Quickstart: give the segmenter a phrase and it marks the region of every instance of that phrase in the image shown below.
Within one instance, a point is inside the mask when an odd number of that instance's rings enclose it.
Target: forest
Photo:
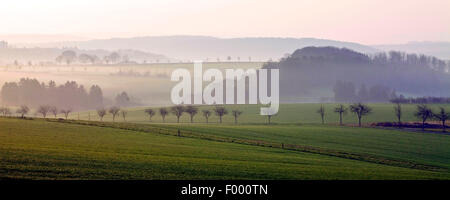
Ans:
[[[447,86],[450,85],[449,63],[434,57],[393,51],[368,55],[344,48],[328,47],[307,47],[297,50],[293,53],[286,56],[278,62],[268,62],[262,68],[276,68],[280,69],[280,97],[299,97],[325,95],[323,90],[331,92],[336,82],[341,81],[351,82],[356,85],[364,85],[368,87],[379,86],[387,86],[398,93],[408,96],[446,96],[450,95],[450,91]]]

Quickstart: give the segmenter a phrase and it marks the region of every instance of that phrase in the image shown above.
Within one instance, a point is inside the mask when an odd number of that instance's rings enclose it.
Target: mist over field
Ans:
[[[371,97],[364,97],[358,98],[348,97],[346,101],[383,102],[387,102],[399,96],[412,97],[432,96],[443,97],[450,95],[448,88],[450,81],[449,62],[432,56],[396,51],[363,53],[347,48],[324,46],[326,47],[304,47],[283,55],[270,54],[274,57],[281,56],[279,60],[270,60],[262,62],[254,61],[251,56],[245,60],[243,56],[223,56],[215,58],[211,57],[203,59],[204,69],[219,68],[223,73],[225,69],[280,69],[280,99],[282,103],[315,102],[337,102],[343,99],[336,99],[336,87],[339,82],[348,82],[353,88],[347,96],[355,96],[367,89],[367,93],[372,92]],[[114,104],[114,98],[122,92],[126,92],[131,100],[130,106],[157,105],[170,105],[170,89],[177,83],[169,80],[174,69],[183,68],[193,72],[193,60],[179,60],[171,55],[160,56],[135,50],[121,50],[115,51],[105,50],[58,49],[20,48],[8,47],[0,49],[3,53],[0,58],[9,58],[1,60],[4,64],[0,66],[0,85],[9,82],[17,82],[22,78],[31,78],[45,84],[53,80],[59,85],[73,80],[87,89],[94,85],[99,85],[102,89],[107,105]],[[386,90],[374,93],[377,87]]]

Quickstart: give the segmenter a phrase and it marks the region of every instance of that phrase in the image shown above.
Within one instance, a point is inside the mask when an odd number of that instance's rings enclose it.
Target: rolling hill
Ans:
[[[218,56],[222,60],[226,60],[229,55],[235,61],[239,56],[241,61],[248,61],[250,56],[253,61],[263,61],[280,58],[296,49],[308,46],[327,46],[344,47],[366,53],[372,53],[379,52],[375,48],[355,43],[321,39],[309,38],[220,38],[204,36],[149,36],[147,37],[121,38],[103,39],[93,40],[40,44],[44,46],[60,47],[65,46],[75,46],[82,49],[104,49],[108,50],[125,49],[134,49],[149,52],[155,52],[179,59],[204,59],[208,58],[215,61]]]

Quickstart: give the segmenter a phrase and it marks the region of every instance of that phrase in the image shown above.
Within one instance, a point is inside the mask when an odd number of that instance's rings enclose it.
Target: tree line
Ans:
[[[416,110],[413,115],[420,120],[422,124],[422,130],[425,130],[426,121],[433,119],[438,120],[442,126],[443,132],[446,132],[446,122],[450,117],[450,112],[447,112],[444,107],[440,107],[438,112],[435,112],[425,104],[420,104],[416,106]],[[357,116],[359,128],[362,126],[362,118],[372,113],[372,108],[366,104],[360,103],[355,103],[347,107],[342,104],[336,106],[333,111],[339,115],[339,125],[343,126],[343,116],[347,114],[349,110]],[[397,125],[400,129],[403,124],[402,119],[403,115],[403,111],[402,107],[400,103],[396,103],[393,109],[395,115],[397,119]],[[316,112],[320,115],[322,124],[326,123],[325,122],[325,108],[322,104]]]
[[[396,91],[388,87],[381,85],[374,85],[367,88],[365,84],[361,84],[359,88],[356,88],[355,83],[348,81],[337,81],[333,88],[335,102],[388,102],[392,99],[398,98]]]
[[[103,93],[101,88],[97,85],[92,85],[88,91],[81,85],[74,81],[68,81],[64,84],[58,85],[53,81],[49,81],[47,84],[43,82],[41,83],[36,79],[23,78],[18,82],[6,82],[2,87],[0,92],[2,101],[3,104],[15,106],[25,105],[35,107],[42,105],[52,105],[61,108],[68,108],[77,110],[82,109],[91,109],[101,107],[103,106]]]
[[[63,52],[58,56],[55,59],[56,62],[60,64],[64,63],[65,64],[70,65],[71,63],[78,62],[84,64],[92,64],[99,63],[112,64],[116,64],[120,62],[128,62],[129,60],[127,56],[122,56],[116,52],[113,52],[108,55],[103,57],[104,58],[99,58],[95,55],[85,54],[85,53],[78,55],[75,51],[71,50],[67,50]]]
[[[158,109],[149,108],[144,110],[144,111],[149,117],[150,122],[153,116],[159,113],[161,117],[163,122],[165,122],[165,118],[170,114],[176,115],[177,120],[177,124],[184,113],[188,114],[190,118],[190,122],[192,123],[194,122],[194,118],[199,112],[199,108],[195,106],[189,105],[186,106],[182,105],[177,105],[172,107],[168,108],[163,107]],[[225,115],[229,114],[228,110],[222,106],[217,106],[211,110],[207,109],[201,110],[201,113],[204,118],[206,123],[209,123],[209,118],[213,113],[219,117],[219,123],[222,123],[222,119]],[[231,111],[231,113],[234,118],[234,123],[237,124],[239,116],[244,112],[236,109]]]
[[[449,104],[450,102],[450,98],[448,97],[410,97],[406,98],[402,95],[399,96],[399,97],[391,99],[390,102],[394,103],[409,104]]]
[[[167,115],[174,114],[177,118],[177,123],[179,123],[180,119],[186,112],[190,117],[190,122],[193,123],[194,122],[194,118],[199,112],[199,108],[195,106],[187,105],[188,106],[181,105],[177,105],[169,108],[164,107],[157,109],[150,108],[143,110],[149,117],[150,122],[154,116],[159,113],[164,123]],[[63,114],[66,120],[70,114],[74,111],[71,109],[59,109],[55,106],[46,105],[42,105],[37,108],[36,113],[40,115],[44,118],[47,118],[50,114],[56,119],[58,114]],[[128,113],[127,110],[121,108],[117,106],[113,106],[109,108],[99,108],[95,110],[101,122],[108,113],[111,114],[113,122],[120,116],[121,116],[125,122]],[[209,123],[209,118],[213,113],[219,117],[219,123],[222,123],[222,119],[224,116],[229,114],[228,110],[222,106],[217,106],[211,110],[207,109],[201,110],[201,113],[204,118],[206,123]],[[21,105],[20,107],[16,109],[16,113],[20,115],[21,118],[24,118],[30,111],[29,107],[25,105]],[[235,125],[238,123],[238,117],[244,112],[236,109],[231,111],[231,114],[234,118]],[[12,112],[10,108],[6,107],[0,107],[0,113],[4,116],[11,116]],[[90,112],[88,118],[90,121]]]
[[[48,83],[40,82],[36,79],[23,78],[16,82],[7,82],[1,87],[0,96],[3,104],[11,106],[15,106],[26,105],[35,108],[44,105],[51,105],[55,107],[74,110],[79,110],[94,109],[104,107],[105,97],[104,99],[102,89],[97,85],[92,85],[88,91],[81,85],[74,81],[68,81],[64,84],[58,85],[53,81],[49,81]],[[123,91],[115,96],[113,105],[126,107],[133,105],[135,106],[139,104],[132,101],[127,92]]]
[[[332,90],[337,81],[342,80],[354,83],[356,87],[365,84],[369,86],[382,85],[389,86],[398,92],[424,96],[436,96],[441,95],[446,96],[450,95],[448,88],[450,81],[448,70],[450,69],[450,63],[433,57],[423,55],[409,54],[395,51],[373,55],[367,55],[343,48],[343,49],[331,47],[305,47],[296,51],[278,62],[269,62],[264,64],[263,68],[272,69],[280,69],[280,97],[291,97],[294,95],[300,97],[316,95],[323,95],[316,91],[324,88]],[[389,101],[389,99],[384,98],[385,103]]]

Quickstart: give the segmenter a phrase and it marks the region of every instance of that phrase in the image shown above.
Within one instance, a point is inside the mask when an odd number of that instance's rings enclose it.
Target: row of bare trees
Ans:
[[[372,108],[365,104],[360,103],[357,103],[350,105],[349,108],[342,104],[337,105],[334,109],[334,112],[338,114],[339,116],[339,124],[343,126],[343,116],[347,114],[347,113],[350,108],[350,111],[356,115],[358,119],[358,124],[361,128],[362,117],[368,115],[372,112]],[[325,108],[322,104],[317,111],[317,112],[321,117],[322,124],[326,123],[325,122]]]
[[[179,123],[181,117],[184,113],[188,114],[190,118],[190,122],[193,123],[194,122],[194,118],[199,112],[199,111],[198,107],[193,106],[189,105],[185,106],[181,105],[177,105],[169,108],[164,108],[155,109],[151,108],[145,109],[145,113],[149,116],[149,120],[151,121],[153,116],[158,112],[162,118],[163,122],[165,122],[165,118],[170,114],[176,115],[177,119],[177,123]],[[225,107],[221,106],[216,106],[212,111],[206,109],[201,111],[202,114],[205,119],[206,123],[209,123],[209,118],[213,112],[218,118],[219,116],[219,123],[222,123],[222,120],[223,116],[227,115],[228,111]],[[232,110],[231,113],[234,118],[235,124],[239,123],[238,122],[238,118],[243,112],[239,110]]]
[[[46,106],[40,106],[35,113],[40,114],[45,118],[50,113],[54,114],[55,118],[59,112],[57,108],[53,106],[49,106],[45,105]],[[20,115],[21,118],[23,118],[30,112],[30,108],[29,107],[25,105],[21,105],[20,107],[16,109],[16,113]],[[12,112],[10,108],[6,107],[0,107],[0,113],[4,116],[11,116],[12,114]]]
[[[97,113],[101,121],[103,121],[104,116],[108,114],[106,113],[110,113],[112,116],[113,122],[115,121],[116,117],[121,116],[122,116],[123,120],[126,121],[126,119],[128,112],[125,110],[121,110],[121,108],[116,106],[113,106],[108,109],[102,108],[97,109]]]
[[[423,132],[425,129],[425,125],[427,120],[432,119],[438,120],[441,123],[443,132],[446,132],[446,122],[450,117],[450,113],[445,110],[445,108],[441,107],[440,107],[438,112],[435,112],[425,104],[419,104],[421,105],[417,105],[416,111],[414,112],[414,116],[421,120],[422,124],[422,128]],[[402,121],[401,121],[403,114],[402,108],[400,103],[397,103],[394,107],[395,114],[397,118],[398,122],[398,126],[401,127],[402,125]]]
[[[54,118],[56,118],[59,113],[64,114],[66,119],[67,119],[68,115],[73,111],[70,109],[63,109],[59,110],[56,106],[44,105],[40,106],[39,106],[36,112],[37,113],[42,115],[44,119],[45,118],[46,118],[48,114],[53,114]]]
[[[165,118],[170,114],[177,116],[177,123],[179,123],[180,119],[185,112],[190,116],[190,122],[194,123],[194,118],[199,112],[198,107],[187,105],[188,106],[181,105],[177,105],[172,107],[155,109],[151,108],[145,109],[144,111],[149,117],[150,122],[153,116],[158,112],[162,118],[163,122],[165,122]],[[425,128],[426,121],[432,119],[438,120],[441,124],[443,128],[443,132],[446,132],[446,122],[450,117],[450,113],[446,111],[443,107],[440,107],[438,112],[433,112],[433,110],[426,105],[422,104],[417,106],[414,116],[421,120],[422,124],[422,130],[426,129]],[[358,124],[361,128],[363,117],[372,113],[372,108],[365,104],[359,103],[355,103],[347,107],[342,104],[336,106],[333,111],[339,115],[339,124],[343,126],[343,117],[349,111],[355,114],[358,119]],[[57,107],[48,105],[42,105],[36,110],[36,114],[40,114],[45,119],[50,113],[56,118],[58,114],[64,114],[66,120],[72,111],[71,109],[58,109]],[[104,116],[110,113],[114,122],[117,116],[121,116],[125,122],[128,112],[125,110],[121,110],[120,107],[114,106],[108,109],[102,108],[97,109],[97,113],[101,121],[103,121]],[[207,109],[200,111],[208,124],[209,122],[209,118],[213,113],[219,117],[219,123],[222,123],[222,117],[228,114],[228,110],[222,106],[217,106],[211,110],[213,111]],[[397,119],[397,124],[399,128],[402,127],[403,108],[401,104],[397,103],[394,107],[394,113]],[[16,113],[20,115],[22,119],[28,114],[30,110],[25,104],[16,109]],[[325,115],[326,111],[324,105],[321,105],[317,112],[321,117],[322,124],[325,124]],[[4,116],[11,116],[12,112],[10,108],[6,107],[0,107],[0,114]],[[243,112],[239,110],[232,110],[231,114],[234,118],[235,125],[238,123],[238,118]],[[267,116],[270,124],[271,116]]]
[[[442,126],[443,132],[446,132],[446,121],[450,119],[450,112],[447,112],[444,107],[440,107],[438,112],[435,112],[425,104],[421,104],[417,106],[415,113],[414,111],[414,116],[421,120],[422,124],[422,130],[426,129],[425,128],[426,121],[432,119],[438,120]],[[337,105],[333,111],[339,115],[339,124],[343,126],[343,116],[347,114],[348,110],[349,110],[357,116],[358,120],[358,125],[361,126],[362,117],[368,115],[372,113],[372,109],[367,105],[361,103],[357,103],[349,106],[349,108],[342,104]],[[399,128],[402,127],[402,123],[403,111],[401,104],[397,103],[394,107],[394,113],[397,119],[397,124]],[[321,117],[322,124],[326,123],[325,122],[325,106],[321,105],[317,112]]]

